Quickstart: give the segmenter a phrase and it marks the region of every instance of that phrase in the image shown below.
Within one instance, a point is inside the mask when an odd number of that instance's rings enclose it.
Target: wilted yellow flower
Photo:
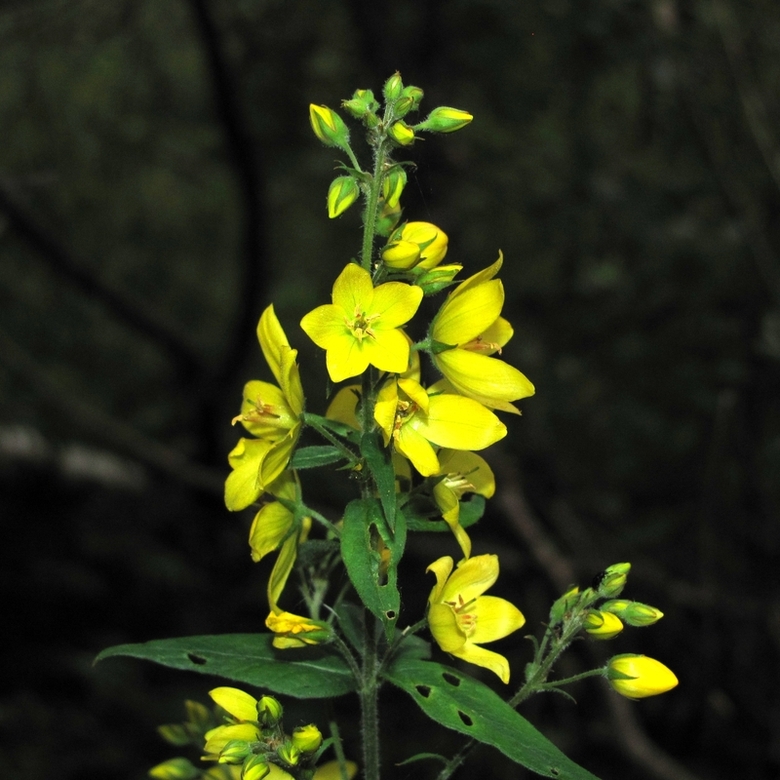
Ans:
[[[390,373],[400,373],[406,370],[409,360],[409,340],[399,328],[415,314],[422,298],[422,289],[400,282],[390,282],[374,287],[369,273],[355,263],[346,266],[334,283],[332,294],[333,303],[320,306],[302,317],[301,327],[318,346],[326,350],[326,364],[332,381],[337,382],[363,373],[370,364]]]
[[[233,469],[225,484],[225,502],[230,511],[244,509],[256,500],[287,466],[299,436],[302,424],[300,418],[304,405],[304,397],[297,362],[297,350],[291,348],[271,305],[262,313],[257,329],[258,337],[265,359],[280,386],[256,380],[248,382],[245,386],[241,413],[233,421],[241,423],[256,439],[241,438],[227,458]]]
[[[429,597],[428,621],[432,635],[441,649],[465,661],[492,670],[505,683],[509,682],[510,673],[507,658],[479,646],[505,637],[520,628],[525,622],[525,618],[515,606],[505,599],[481,595],[497,581],[499,570],[498,556],[494,555],[480,555],[461,562],[453,574],[453,560],[450,556],[441,557],[427,568],[436,575],[437,582]]]
[[[487,498],[492,497],[495,491],[495,476],[485,460],[473,452],[445,449],[438,453],[440,469],[433,477],[442,476],[433,489],[433,497],[442,513],[442,517],[449,526],[456,538],[466,559],[471,555],[471,539],[459,523],[460,499],[467,493],[476,493]]]
[[[378,393],[374,416],[382,431],[385,447],[392,439],[397,452],[409,459],[421,475],[430,476],[441,470],[434,446],[463,450],[482,450],[506,436],[506,428],[492,412],[474,400],[456,394],[440,392],[436,385],[426,390],[414,379],[403,377],[386,382]]]
[[[456,391],[477,400],[486,406],[514,413],[519,411],[509,402],[533,395],[535,390],[531,382],[517,369],[490,355],[500,351],[514,333],[511,326],[500,314],[504,300],[504,291],[501,281],[494,278],[501,266],[503,258],[501,254],[495,263],[464,281],[448,296],[432,323],[430,335],[434,343],[433,358],[435,364]],[[450,345],[452,349],[441,349],[441,345]]]
[[[328,623],[310,618],[299,616],[285,611],[277,610],[270,613],[266,620],[266,626],[276,635],[272,644],[279,649],[297,648],[321,643],[327,640],[331,634],[331,628]]]
[[[613,689],[625,697],[635,699],[648,697],[667,692],[678,685],[678,680],[672,671],[662,663],[654,659],[643,655],[624,654],[613,657],[608,663],[606,670],[606,675]]]

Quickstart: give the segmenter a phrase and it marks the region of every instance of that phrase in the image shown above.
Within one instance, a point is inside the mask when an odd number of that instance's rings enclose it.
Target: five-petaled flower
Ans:
[[[271,305],[263,313],[257,327],[258,339],[265,358],[279,386],[257,380],[250,381],[245,386],[241,413],[233,421],[241,423],[256,439],[241,438],[227,458],[233,470],[225,483],[225,502],[229,510],[238,511],[252,504],[286,468],[298,439],[302,424],[300,419],[304,406],[304,396],[297,363],[297,350],[291,348]]]
[[[504,300],[504,291],[501,281],[494,278],[502,264],[503,258],[501,254],[495,263],[462,282],[446,299],[432,323],[430,334],[433,345],[433,362],[456,391],[481,402],[486,406],[518,414],[516,407],[510,402],[533,395],[535,391],[533,384],[517,369],[491,355],[500,351],[513,335],[513,330],[509,322],[500,316]]]
[[[498,556],[494,555],[478,555],[461,562],[453,574],[453,559],[446,555],[430,565],[427,570],[435,574],[437,582],[430,594],[428,620],[431,633],[441,649],[465,661],[492,670],[505,683],[509,682],[510,673],[507,659],[496,652],[483,649],[480,645],[500,639],[519,629],[525,622],[525,618],[515,606],[505,599],[481,595],[497,581],[499,570]]]
[[[369,273],[352,262],[345,267],[334,283],[332,293],[332,303],[320,306],[305,315],[301,321],[301,327],[318,346],[326,350],[326,364],[331,380],[337,382],[364,373],[370,364],[383,371],[400,373],[406,370],[409,362],[410,345],[408,339],[400,329],[416,312],[424,293],[419,287],[399,282],[388,282],[374,287]]]

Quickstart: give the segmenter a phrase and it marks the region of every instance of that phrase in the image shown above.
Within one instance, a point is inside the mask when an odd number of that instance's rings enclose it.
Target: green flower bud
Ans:
[[[339,176],[330,185],[327,197],[327,202],[328,216],[332,219],[339,216],[351,206],[358,198],[360,194],[360,187],[352,176]]]
[[[399,205],[393,207],[384,202],[377,218],[375,229],[379,236],[388,237],[396,227],[402,216],[402,210]]]
[[[417,110],[420,104],[424,94],[423,90],[417,86],[409,86],[404,88],[402,92],[402,98],[409,98],[412,102],[412,110]]]
[[[183,746],[191,743],[191,737],[185,726],[178,724],[164,724],[157,728],[158,734],[167,742],[175,746]]]
[[[631,563],[620,563],[608,567],[605,571],[600,573],[594,578],[593,587],[601,598],[613,598],[620,595],[626,583],[628,573],[631,567]]]
[[[199,736],[216,724],[211,710],[200,702],[189,700],[185,700],[185,709],[188,722]]]
[[[611,612],[622,618],[625,611],[632,603],[630,600],[620,599],[612,599],[602,603],[600,606],[600,610]]]
[[[606,666],[604,672],[614,690],[627,698],[638,699],[660,694],[669,691],[678,684],[678,680],[672,671],[660,662],[644,655],[624,654],[613,657]]]
[[[234,739],[228,741],[219,753],[218,762],[229,764],[242,764],[247,757],[251,754],[251,749],[250,745],[247,741],[239,739]]]
[[[614,614],[610,612],[604,612],[597,610],[589,610],[584,620],[583,625],[586,632],[596,639],[603,640],[612,639],[623,630],[623,624],[619,618]]]
[[[273,728],[280,722],[283,716],[283,708],[280,702],[272,696],[262,696],[259,700],[257,704],[258,722],[262,728]]]
[[[244,762],[241,773],[241,780],[261,780],[270,774],[271,770],[264,756],[260,755],[252,755]]]
[[[328,107],[311,104],[309,108],[311,125],[315,134],[324,144],[345,149],[349,148],[349,131],[340,116],[334,111]]]
[[[566,613],[570,611],[578,599],[579,593],[579,587],[574,586],[554,602],[551,608],[550,615],[550,624],[555,625],[561,623],[565,617]]]
[[[399,166],[394,166],[387,174],[382,182],[384,199],[388,206],[392,208],[397,207],[399,203],[401,195],[407,183],[407,175],[403,167]]]
[[[656,608],[639,602],[631,602],[623,613],[622,618],[625,622],[634,627],[643,627],[652,625],[663,617],[663,613]]]
[[[473,116],[466,111],[444,106],[435,108],[428,116],[425,121],[415,126],[415,130],[432,132],[447,133],[456,131],[466,126],[473,120]]]
[[[396,71],[385,83],[383,87],[383,94],[386,105],[395,102],[401,95],[404,88],[400,73]]]
[[[191,762],[185,758],[177,757],[168,760],[155,766],[148,771],[149,776],[158,780],[193,780],[200,775],[200,770],[193,766]]]
[[[367,114],[374,114],[379,108],[379,104],[376,100],[372,91],[357,89],[351,99],[342,102],[342,106],[350,115],[359,120],[364,120]]]
[[[321,732],[315,725],[310,724],[305,726],[296,727],[293,732],[291,739],[293,746],[297,748],[301,753],[311,753],[316,751],[322,743],[323,739]]]
[[[412,144],[415,139],[415,135],[413,129],[403,121],[400,120],[393,123],[388,130],[388,136],[400,146],[407,146]]]
[[[397,118],[403,118],[413,109],[414,105],[412,97],[402,96],[393,104],[393,115]]]
[[[277,754],[280,760],[291,766],[296,766],[300,760],[301,752],[291,741],[287,741],[277,750]]]

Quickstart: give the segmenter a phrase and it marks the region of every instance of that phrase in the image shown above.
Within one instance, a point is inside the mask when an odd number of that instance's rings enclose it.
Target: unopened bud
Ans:
[[[322,734],[315,724],[311,724],[304,726],[296,727],[293,732],[291,739],[294,746],[303,753],[310,753],[316,751],[322,743],[323,739]]]
[[[262,728],[273,728],[280,722],[283,716],[283,708],[280,702],[272,696],[262,696],[258,701],[257,706],[258,722]]]
[[[251,748],[248,742],[240,739],[235,739],[227,742],[220,752],[218,760],[219,763],[233,764],[237,765],[242,764],[247,757],[251,754]]]
[[[625,697],[635,699],[648,697],[669,691],[678,684],[678,680],[672,671],[659,661],[643,655],[625,654],[613,657],[608,663],[604,671],[606,676],[614,690]]]
[[[402,212],[400,205],[392,207],[384,201],[377,218],[375,229],[377,234],[383,237],[387,237],[393,232],[401,218]]]
[[[309,108],[311,126],[316,136],[326,145],[347,149],[349,144],[349,131],[340,116],[334,111],[328,107],[311,104]]]
[[[442,291],[451,285],[454,278],[462,269],[462,264],[448,264],[438,266],[428,271],[424,270],[414,277],[414,284],[422,288],[425,296],[432,295]],[[419,264],[415,271],[421,268]]]
[[[200,775],[200,770],[193,766],[191,762],[185,758],[177,757],[166,761],[157,765],[148,771],[148,775],[156,780],[193,780]]]
[[[244,762],[241,773],[241,780],[261,780],[270,774],[271,770],[264,756],[258,755],[253,755]]]
[[[443,106],[434,109],[428,116],[425,121],[415,126],[415,130],[432,132],[447,133],[456,131],[466,126],[473,120],[473,116],[469,112],[454,108]]]
[[[586,632],[595,639],[604,640],[612,639],[620,633],[623,629],[623,624],[619,618],[614,614],[610,612],[604,612],[597,610],[590,610],[584,619],[583,626]]]
[[[561,623],[565,617],[566,613],[570,611],[578,599],[579,591],[579,587],[574,586],[553,603],[550,613],[550,624],[555,625]]]
[[[402,92],[402,98],[409,98],[412,102],[412,110],[417,110],[424,95],[423,89],[411,85],[404,88]]]
[[[376,100],[372,91],[357,89],[351,99],[342,102],[342,107],[352,116],[356,119],[364,120],[367,114],[376,112],[379,108],[379,104]]]
[[[413,143],[415,139],[414,131],[411,127],[401,120],[400,120],[393,123],[388,130],[388,136],[400,146],[407,146]]]
[[[291,766],[296,766],[300,760],[301,752],[291,741],[287,741],[277,750],[277,754],[280,760]]]
[[[339,176],[330,185],[327,197],[327,206],[329,218],[333,219],[339,216],[351,206],[358,198],[360,194],[359,186],[353,177],[349,176]]]
[[[625,586],[629,572],[631,567],[631,563],[619,563],[608,567],[605,571],[600,573],[594,577],[593,587],[601,598],[613,598],[619,595]]]
[[[396,72],[386,81],[383,87],[383,94],[386,105],[392,103],[400,97],[404,88],[400,73]]]
[[[407,183],[407,174],[402,166],[394,166],[386,175],[382,183],[384,201],[389,207],[393,208],[398,206],[401,195]]]

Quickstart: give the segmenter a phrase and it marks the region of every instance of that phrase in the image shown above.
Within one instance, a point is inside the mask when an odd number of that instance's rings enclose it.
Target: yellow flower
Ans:
[[[346,266],[334,283],[331,303],[318,307],[303,317],[301,327],[318,346],[326,350],[326,363],[331,380],[337,382],[362,374],[370,364],[383,371],[400,373],[406,370],[409,360],[409,340],[399,328],[415,314],[422,298],[422,290],[418,287],[399,282],[389,282],[374,288],[370,274],[358,265],[352,263]]]
[[[495,491],[495,479],[492,471],[484,459],[472,452],[447,449],[437,453],[440,466],[439,472],[433,477],[442,476],[433,489],[433,497],[442,513],[442,517],[449,526],[462,550],[465,558],[469,558],[471,551],[471,542],[469,536],[459,523],[460,500],[465,493],[476,493],[487,498],[492,497]]]
[[[305,517],[296,529],[295,516],[281,501],[273,501],[264,505],[256,515],[250,528],[249,541],[253,561],[258,562],[268,553],[281,548],[268,582],[268,598],[271,609],[277,609],[277,604],[295,562],[299,545],[306,540],[311,527],[311,518]],[[297,474],[291,470],[287,470],[268,487],[268,492],[277,497],[293,502],[298,499],[300,490]]]
[[[479,645],[500,639],[519,629],[525,622],[524,616],[513,604],[501,598],[481,595],[497,581],[499,570],[498,556],[494,555],[480,555],[461,562],[453,574],[453,560],[450,556],[441,557],[427,568],[436,575],[437,582],[429,597],[428,621],[432,635],[443,650],[465,661],[494,671],[505,684],[509,682],[510,672],[506,658],[495,652],[483,649]]]
[[[287,466],[299,436],[302,424],[300,418],[304,405],[304,397],[297,362],[297,350],[291,348],[272,306],[262,313],[257,329],[258,339],[265,358],[279,386],[256,380],[248,382],[245,386],[241,412],[232,422],[240,422],[256,439],[241,438],[227,458],[233,470],[227,479],[225,487],[225,502],[230,511],[244,509],[256,500]]]
[[[215,703],[231,715],[237,722],[256,722],[258,718],[258,712],[257,708],[258,700],[249,694],[239,689],[227,686],[222,686],[209,691],[209,695]]]
[[[430,476],[441,470],[434,446],[463,450],[482,450],[506,436],[506,428],[492,412],[474,400],[456,394],[440,392],[436,384],[426,391],[415,379],[403,377],[386,382],[377,395],[374,416],[382,431],[385,447],[392,439],[397,452],[409,459],[421,475]]]
[[[677,686],[678,680],[672,671],[659,661],[643,655],[625,654],[613,657],[608,663],[606,670],[606,676],[614,690],[625,697],[634,699],[643,698],[664,693]]]
[[[332,761],[319,766],[315,771],[313,780],[341,780],[341,773],[338,761]],[[270,764],[271,772],[266,776],[266,780],[291,780],[292,776],[276,764]],[[357,774],[358,765],[350,761],[346,761],[347,777],[350,780]]]
[[[407,222],[399,229],[395,231],[388,244],[383,251],[382,258],[387,266],[394,269],[405,270],[414,267],[420,269],[429,270],[439,265],[446,255],[448,244],[448,237],[439,227],[427,222]]]
[[[330,637],[331,629],[328,623],[310,618],[300,616],[284,611],[276,609],[269,614],[266,620],[266,626],[276,635],[272,644],[279,649],[299,648],[308,645],[315,645],[325,641]]]
[[[434,344],[434,363],[456,391],[474,399],[489,407],[518,414],[517,409],[509,402],[533,395],[535,390],[531,382],[517,369],[490,355],[500,351],[513,334],[512,326],[499,315],[505,298],[502,282],[494,278],[501,266],[504,257],[500,254],[499,259],[492,265],[461,283],[447,298],[433,321],[430,334]],[[454,348],[438,351],[440,345],[447,345]]]

